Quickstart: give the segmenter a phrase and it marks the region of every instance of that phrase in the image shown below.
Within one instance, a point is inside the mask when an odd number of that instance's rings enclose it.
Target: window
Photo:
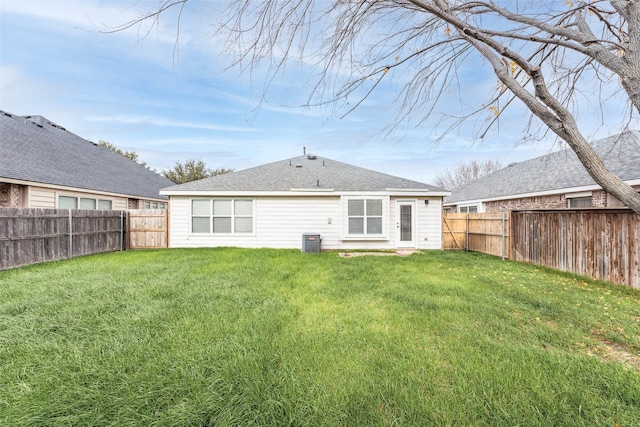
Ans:
[[[81,198],[79,200],[79,209],[94,210],[96,209],[96,201],[95,199]]]
[[[592,207],[592,200],[591,196],[586,196],[588,197],[580,197],[568,198],[568,207],[571,208],[577,208]]]
[[[112,201],[108,200],[89,198],[82,198],[67,196],[58,196],[58,209],[65,209],[104,210],[112,210]]]
[[[58,208],[61,209],[77,209],[77,197],[59,196],[58,201]]]
[[[383,235],[383,199],[347,199],[348,235]]]
[[[194,199],[192,202],[192,233],[236,234],[248,234],[253,233],[254,204],[253,200],[243,199]]]
[[[459,213],[476,213],[478,212],[478,208],[477,205],[472,205],[474,206],[462,206],[457,209],[459,209]]]
[[[112,201],[108,200],[98,200],[98,209],[101,210],[112,210]]]

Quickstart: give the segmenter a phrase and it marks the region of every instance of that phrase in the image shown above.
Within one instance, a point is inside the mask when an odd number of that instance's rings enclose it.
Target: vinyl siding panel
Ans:
[[[55,190],[42,187],[31,186],[29,190],[29,195],[28,208],[39,208],[56,209],[56,192]]]
[[[442,198],[427,198],[429,202],[427,206],[422,198],[417,201],[417,229],[418,233],[417,238],[417,244],[419,249],[442,249]]]

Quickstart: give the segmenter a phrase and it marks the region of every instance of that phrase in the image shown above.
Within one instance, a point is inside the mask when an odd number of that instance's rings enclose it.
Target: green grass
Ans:
[[[307,254],[294,250],[222,249],[138,251],[106,254],[0,272],[0,425],[19,426],[93,425],[232,426],[243,425],[374,426],[379,425],[640,426],[640,292],[579,277],[472,253],[427,252],[406,257],[340,257],[335,253]]]

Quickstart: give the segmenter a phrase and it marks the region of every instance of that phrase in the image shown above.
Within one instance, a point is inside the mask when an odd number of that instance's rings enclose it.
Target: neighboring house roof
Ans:
[[[0,179],[5,178],[30,182],[112,193],[142,198],[167,199],[159,194],[159,190],[173,183],[152,171],[107,148],[86,140],[76,135],[40,116],[17,116],[0,110]]]
[[[422,183],[374,171],[314,155],[305,155],[279,161],[248,169],[191,182],[163,189],[162,194],[178,194],[204,192],[293,192],[308,191],[359,192],[370,192],[396,190],[428,192],[438,196],[443,196],[450,193],[444,190]]]
[[[565,149],[522,162],[514,164],[467,184],[452,190],[451,195],[445,199],[445,204],[450,205],[468,201],[473,201],[489,199],[512,198],[519,195],[558,191],[575,188],[593,186],[597,185],[580,162],[574,152],[569,149]],[[640,131],[629,131],[621,134],[598,140],[593,143],[593,147],[603,160],[606,167],[624,181],[640,180]]]

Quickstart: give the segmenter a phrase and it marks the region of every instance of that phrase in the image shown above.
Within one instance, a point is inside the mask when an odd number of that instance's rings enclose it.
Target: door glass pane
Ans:
[[[213,214],[216,216],[231,216],[231,200],[214,200],[213,203]]]
[[[210,231],[209,221],[210,221],[208,217],[202,218],[204,217],[193,217],[192,220],[192,232],[195,233],[209,233]]]
[[[364,200],[349,200],[348,203],[348,216],[364,216]]]
[[[253,214],[253,204],[252,200],[237,200],[233,203],[235,203],[235,215],[244,216],[252,216]]]
[[[214,217],[213,220],[213,232],[216,233],[231,233],[231,218],[229,217],[224,217],[220,218],[218,217]]]
[[[233,230],[237,233],[251,233],[252,231],[252,226],[253,222],[252,218],[242,217],[238,218],[235,218],[235,230]]]
[[[375,218],[369,217],[367,220],[367,234],[382,234],[382,218]]]
[[[400,205],[400,241],[412,241],[412,210],[410,205]]]
[[[367,216],[382,216],[382,200],[367,200],[367,204],[366,208],[367,212]]]
[[[364,234],[364,219],[362,218],[349,218],[349,234]]]
[[[192,215],[202,216],[203,215],[210,215],[210,200],[192,200]],[[146,204],[150,202],[145,202],[145,208],[149,208]]]

